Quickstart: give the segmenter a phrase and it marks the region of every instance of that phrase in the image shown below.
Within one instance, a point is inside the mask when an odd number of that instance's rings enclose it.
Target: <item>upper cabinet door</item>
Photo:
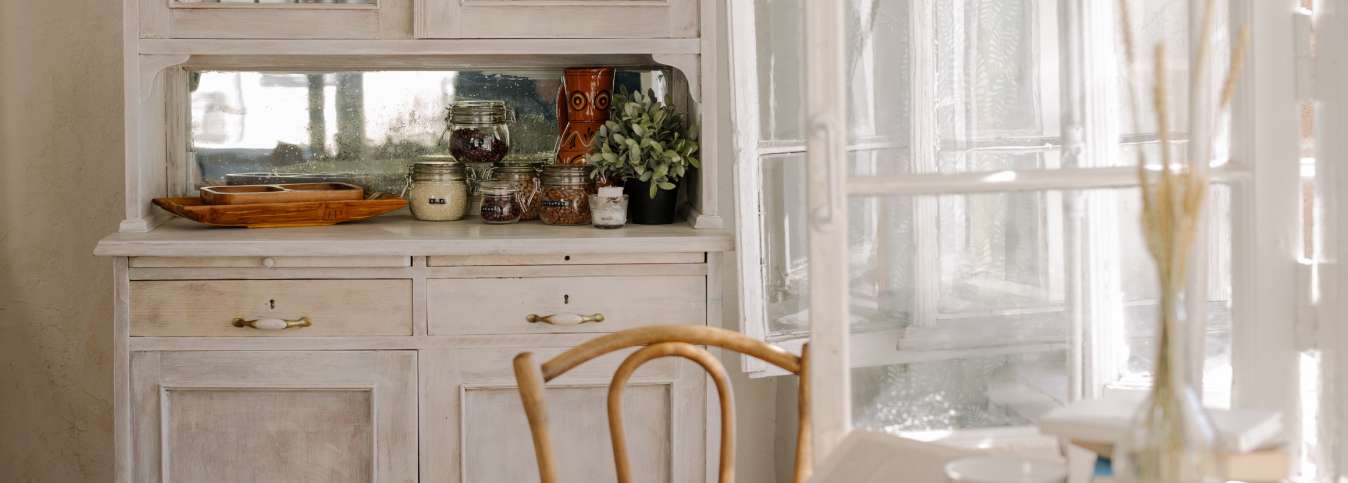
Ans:
[[[213,39],[404,39],[411,37],[411,0],[140,0],[140,30],[142,38]]]
[[[417,38],[694,38],[699,36],[699,0],[416,0],[416,32]]]

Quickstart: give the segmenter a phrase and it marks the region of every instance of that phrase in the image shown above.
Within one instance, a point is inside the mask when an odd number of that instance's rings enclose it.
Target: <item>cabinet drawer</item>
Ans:
[[[261,2],[228,2],[193,0],[140,0],[140,34],[142,38],[328,39],[358,39],[409,38],[411,33],[411,0],[371,0],[340,3],[333,2],[319,3],[297,0]]]
[[[410,280],[218,280],[211,281],[131,281],[131,335],[136,336],[317,336],[412,335],[412,284]],[[235,319],[254,320],[263,319],[298,320],[306,317],[312,325],[270,330],[234,326]]]
[[[411,265],[410,257],[402,256],[367,256],[363,257],[134,257],[130,259],[130,268],[363,268],[386,267],[407,267]]]
[[[530,1],[508,0],[416,0],[415,34],[422,38],[694,38],[699,36],[699,0],[540,0]]]
[[[434,256],[428,257],[428,266],[434,267],[447,266],[526,266],[549,265],[619,265],[642,264],[696,264],[705,263],[705,253],[696,252],[686,253],[644,253],[622,254],[574,254],[538,255]]]
[[[471,279],[432,279],[427,282],[429,330],[432,335],[542,333],[610,332],[641,326],[671,324],[704,324],[706,320],[706,278],[702,276],[618,276],[610,277],[509,278]],[[577,323],[580,317],[603,319]]]

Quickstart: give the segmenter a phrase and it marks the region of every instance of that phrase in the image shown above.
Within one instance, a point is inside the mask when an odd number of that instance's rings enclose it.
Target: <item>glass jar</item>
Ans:
[[[562,165],[553,165],[544,167],[541,178],[542,186],[542,200],[539,212],[540,218],[546,225],[581,225],[591,223],[591,217],[587,187],[586,166]]]
[[[468,188],[463,166],[457,162],[447,161],[418,161],[412,165],[406,195],[413,215],[416,219],[427,221],[449,221],[461,219],[467,213],[468,201]]]
[[[508,182],[498,181],[492,181],[485,181],[480,184],[480,191],[482,195],[482,202],[480,214],[484,223],[489,224],[507,224],[519,222],[522,211],[514,192],[514,185]]]
[[[498,166],[494,169],[492,179],[511,183],[515,188],[515,195],[522,209],[521,220],[535,220],[539,218],[539,211],[542,199],[542,189],[537,164],[531,163],[506,163]]]
[[[465,163],[496,163],[504,159],[510,149],[510,135],[507,123],[510,116],[504,101],[462,101],[452,105],[449,109],[448,122],[451,154],[459,161]]]
[[[608,229],[623,228],[627,222],[628,200],[628,195],[619,192],[616,196],[590,195],[589,200],[592,216],[592,223],[595,228]]]

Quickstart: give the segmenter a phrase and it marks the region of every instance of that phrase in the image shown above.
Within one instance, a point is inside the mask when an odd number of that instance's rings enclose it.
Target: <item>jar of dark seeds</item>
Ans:
[[[522,210],[521,219],[525,221],[538,219],[542,200],[542,189],[537,164],[533,163],[506,163],[497,166],[493,171],[493,179],[499,181],[510,183],[515,187],[515,196]]]
[[[507,224],[519,222],[522,211],[514,193],[514,187],[511,183],[499,181],[485,181],[480,184],[482,199],[480,215],[485,224]]]
[[[582,225],[591,223],[591,215],[588,198],[586,171],[586,166],[562,165],[553,165],[544,167],[541,178],[542,186],[542,199],[539,216],[544,223],[551,225]]]
[[[460,101],[450,106],[447,120],[450,133],[450,152],[458,161],[466,164],[481,163],[496,163],[505,158],[510,149],[510,135],[507,123],[509,119],[508,110],[504,101]]]

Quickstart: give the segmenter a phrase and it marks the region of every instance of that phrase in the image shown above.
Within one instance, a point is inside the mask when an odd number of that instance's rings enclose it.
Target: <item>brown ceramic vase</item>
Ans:
[[[557,164],[568,165],[577,165],[586,164],[586,157],[592,150],[595,136],[605,121],[609,120],[614,80],[614,69],[610,67],[598,67],[596,68],[576,68],[566,69],[564,73],[564,85],[558,100],[558,120],[561,137],[557,159]]]

